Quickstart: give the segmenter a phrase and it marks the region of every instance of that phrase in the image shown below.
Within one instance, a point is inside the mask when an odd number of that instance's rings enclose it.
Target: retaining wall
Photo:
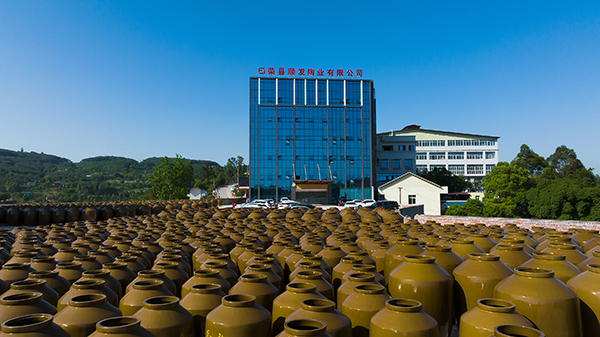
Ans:
[[[507,224],[515,224],[520,227],[529,229],[536,226],[551,228],[558,230],[568,230],[569,228],[590,229],[600,230],[600,222],[588,221],[556,220],[534,219],[512,218],[499,218],[479,217],[457,216],[447,216],[425,215],[416,215],[413,217],[421,223],[428,221],[434,221],[441,224],[452,224],[456,223],[471,224],[483,223],[487,225],[498,225],[503,226]]]

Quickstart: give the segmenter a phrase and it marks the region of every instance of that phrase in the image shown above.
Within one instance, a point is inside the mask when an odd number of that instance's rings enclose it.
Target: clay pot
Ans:
[[[191,287],[191,291],[180,302],[181,306],[187,310],[193,317],[196,334],[201,335],[205,330],[205,325],[206,317],[209,312],[221,304],[222,299],[226,294],[221,291],[221,286],[218,284],[197,284]]]
[[[314,271],[307,270],[298,272],[295,282],[301,282],[310,283],[316,286],[319,293],[328,299],[332,300],[334,299],[333,288],[330,283],[323,279],[320,271]]]
[[[333,267],[332,272],[332,285],[336,296],[338,287],[342,284],[342,280],[344,276],[348,273],[352,272],[352,265],[363,263],[360,259],[356,257],[350,257],[346,256],[341,258],[339,263]]]
[[[306,299],[301,302],[300,308],[287,316],[286,320],[307,319],[315,319],[323,321],[326,325],[326,329],[331,337],[352,337],[352,328],[350,319],[345,315],[335,309],[335,302],[325,299]]]
[[[187,281],[189,277],[183,270],[179,268],[177,263],[173,262],[157,262],[153,267],[153,269],[164,270],[166,275],[169,279],[175,283],[176,287],[176,291],[175,296],[179,296],[181,293],[183,284]]]
[[[285,292],[275,298],[273,302],[272,318],[273,328],[273,333],[278,334],[283,330],[284,322],[287,316],[300,308],[302,301],[308,299],[327,299],[316,291],[316,287],[314,284],[297,282],[287,284]]]
[[[112,263],[107,263],[103,265],[103,270],[109,271],[110,275],[117,279],[121,285],[122,292],[125,293],[125,288],[126,290],[128,284],[137,276],[133,271],[128,268],[126,263],[118,262],[114,262]]]
[[[469,254],[485,253],[481,248],[475,245],[473,240],[461,239],[452,239],[450,242],[451,250],[460,257],[464,260],[468,259]]]
[[[326,331],[326,324],[320,320],[308,319],[299,319],[297,320],[286,321],[284,325],[284,332],[280,333],[277,337],[297,337],[304,336],[319,337],[317,336],[326,337],[331,337]]]
[[[587,259],[587,256],[580,251],[580,247],[574,244],[564,243],[549,243],[547,248],[542,251],[543,252],[553,253],[563,255],[565,255],[567,260],[576,266],[577,266]]]
[[[370,329],[370,337],[389,337],[393,336],[412,337],[439,337],[439,328],[437,322],[430,316],[422,310],[422,305],[419,301],[407,299],[391,299],[386,302],[385,307],[379,311],[371,318]]]
[[[470,233],[467,237],[468,240],[472,240],[475,245],[481,249],[486,253],[490,252],[490,251],[496,244],[494,241],[489,238],[488,234],[482,233]]]
[[[465,261],[457,255],[451,251],[451,247],[447,246],[439,245],[428,245],[430,246],[425,246],[425,250],[419,255],[430,256],[435,257],[435,263],[447,272],[453,281],[453,272],[456,267]]]
[[[583,336],[600,336],[600,264],[590,264],[587,271],[581,273],[575,276],[566,283],[572,291],[576,293],[580,301],[581,313],[583,328]]]
[[[229,295],[222,298],[222,303],[210,312],[206,317],[206,336],[230,336],[243,337],[272,336],[270,313],[255,302],[256,298],[254,296],[245,294],[238,294],[236,295]]]
[[[109,271],[101,269],[97,269],[95,270],[83,271],[81,279],[100,279],[105,281],[105,286],[112,290],[116,294],[118,298],[121,298],[123,294],[123,291],[121,287],[121,283],[117,279],[110,275]]]
[[[538,268],[554,270],[555,274],[555,277],[564,283],[581,272],[581,270],[570,262],[566,260],[566,256],[558,254],[541,252],[543,253],[534,253],[532,256],[533,258],[519,266],[521,267]]]
[[[89,255],[77,255],[74,257],[74,261],[82,264],[82,268],[85,270],[89,270],[100,269],[102,268],[102,264],[94,257]]]
[[[490,251],[491,254],[500,255],[500,260],[510,268],[513,269],[530,260],[532,257],[529,253],[525,252],[521,246],[507,245],[503,244],[499,244]]]
[[[57,264],[53,257],[47,256],[36,256],[31,258],[30,263],[30,267],[37,271],[41,271],[54,270]]]
[[[477,307],[470,310],[461,316],[459,328],[459,337],[488,337],[494,332],[494,328],[499,325],[507,324],[533,327],[530,321],[523,316],[515,312],[515,305],[507,301],[496,299],[486,298],[488,299],[481,299],[477,301]]]
[[[455,313],[457,318],[467,311],[472,309],[477,306],[477,300],[484,298],[489,298],[494,297],[494,288],[500,282],[514,273],[510,268],[500,261],[500,256],[491,254],[481,253],[479,254],[470,254],[467,260],[454,269],[453,275],[455,280],[454,288]]]
[[[4,322],[10,319],[25,315],[40,313],[44,313],[53,315],[56,314],[57,310],[54,306],[42,299],[43,294],[38,292],[29,292],[25,293],[21,293],[9,295],[3,295],[0,299],[0,322]]]
[[[59,275],[72,284],[72,283],[82,277],[82,274],[85,270],[81,267],[81,263],[72,261],[69,262],[57,263],[56,269],[59,273]]]
[[[196,284],[209,284],[213,283],[221,285],[222,292],[229,292],[230,288],[229,282],[222,277],[217,270],[202,269],[194,271],[193,276],[186,281],[182,286],[181,294],[183,298],[191,291],[191,287]]]
[[[9,285],[16,281],[23,280],[27,278],[29,273],[35,271],[33,268],[31,268],[29,263],[14,263],[12,264],[4,264],[0,270],[0,280],[4,281],[5,283]]]
[[[354,288],[358,285],[363,284],[380,285],[375,279],[374,275],[370,273],[352,273],[348,275],[348,279],[338,288],[336,301],[338,309],[341,303],[349,296],[354,292]]]
[[[360,264],[356,265],[352,265],[352,271],[353,272],[351,273],[347,273],[343,276],[342,281],[343,283],[347,280],[352,273],[357,273],[366,273],[371,274],[375,277],[375,281],[383,285],[385,281],[384,278],[381,274],[376,271],[376,267],[372,265]]]
[[[370,322],[372,317],[379,311],[385,307],[385,302],[391,298],[384,292],[385,288],[381,285],[363,284],[357,285],[354,289],[354,293],[347,297],[342,303],[338,303],[339,311],[350,319],[352,323],[352,333],[353,337],[369,337]]]
[[[160,296],[174,296],[171,292],[164,288],[162,280],[141,280],[133,283],[133,289],[126,293],[119,302],[119,308],[123,313],[123,315],[128,316],[132,315],[143,307],[143,302],[148,298]]]
[[[536,329],[524,326],[514,325],[500,325],[494,328],[494,335],[489,337],[545,337],[545,334],[540,331]]]
[[[161,270],[152,269],[150,270],[143,270],[138,272],[136,278],[127,286],[126,291],[127,293],[133,289],[133,283],[144,280],[152,280],[154,279],[163,281],[163,286],[173,294],[175,295],[176,291],[176,286],[174,282],[166,276],[165,271]]]
[[[514,303],[518,312],[526,317],[548,336],[581,337],[582,331],[580,307],[578,298],[566,285],[555,278],[553,271],[545,269],[521,267],[517,267],[514,274],[495,286],[494,297]]]
[[[333,268],[334,267],[340,262],[343,257],[347,255],[344,251],[342,251],[340,247],[327,245],[328,246],[324,246],[322,250],[320,251],[318,255],[322,257],[322,258],[327,264]]]
[[[440,267],[435,262],[435,258],[430,256],[416,255],[408,255],[404,257],[404,262],[392,271],[389,277],[389,281],[388,288],[391,296],[395,298],[410,299],[416,300],[422,303],[423,310],[433,317],[437,321],[440,332],[440,337],[449,336],[452,325],[452,284],[449,275]]]
[[[247,266],[245,274],[258,274],[265,275],[270,283],[278,289],[278,293],[279,295],[284,287],[283,282],[279,275],[276,274],[272,269],[271,265],[265,264],[252,263]]]
[[[387,250],[385,254],[384,277],[386,281],[386,286],[389,281],[389,275],[398,265],[404,261],[404,256],[409,255],[417,255],[423,253],[423,248],[419,246],[417,240],[409,239],[399,239]]]
[[[73,261],[75,256],[78,255],[83,255],[75,248],[71,247],[68,247],[64,248],[60,248],[57,253],[53,256],[55,260],[59,263]]]
[[[106,296],[107,302],[118,308],[119,300],[116,293],[112,290],[106,286],[105,280],[101,279],[81,279],[75,282],[74,282],[70,289],[60,298],[58,303],[57,308],[60,311],[68,306],[70,299],[76,296],[88,294],[102,294]]]
[[[49,314],[31,314],[29,315],[20,316],[3,322],[0,329],[0,337],[7,337],[69,337],[71,336],[56,324],[53,321],[53,316]]]
[[[86,337],[90,334],[95,331],[96,323],[101,320],[112,317],[121,316],[121,311],[117,308],[107,302],[106,296],[102,294],[88,294],[72,297],[69,302],[69,305],[58,313],[54,318],[54,322],[70,334],[71,337]]]
[[[270,283],[265,275],[253,273],[241,275],[239,281],[229,290],[229,294],[249,294],[256,297],[256,303],[260,305],[271,313],[272,309],[273,301],[278,294],[278,289]]]
[[[3,295],[5,296],[19,293],[34,292],[39,292],[43,294],[42,299],[54,306],[56,306],[59,298],[59,294],[51,288],[46,285],[47,281],[42,279],[24,279],[26,280],[16,281],[11,284],[10,289],[6,291]]]
[[[229,284],[231,285],[236,283],[238,276],[228,265],[227,261],[207,261],[203,263],[200,269],[211,269],[219,271],[219,275],[226,279]],[[269,266],[273,266],[269,264]]]
[[[180,301],[177,297],[171,296],[159,296],[145,300],[142,307],[133,316],[141,319],[141,326],[156,336],[162,336],[166,337],[171,336],[191,337],[194,336],[194,327],[192,315],[180,305]]]
[[[99,321],[96,325],[96,331],[89,335],[91,337],[153,337],[153,335],[141,326],[141,321],[139,318],[128,316],[130,317],[117,317],[109,318]]]
[[[35,271],[29,273],[29,279],[38,279],[46,281],[46,285],[58,293],[59,297],[63,295],[69,290],[70,283],[61,276],[57,270],[45,270],[41,271]]]

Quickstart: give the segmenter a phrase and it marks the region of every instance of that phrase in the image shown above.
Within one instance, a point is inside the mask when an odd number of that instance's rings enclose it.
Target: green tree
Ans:
[[[527,190],[530,184],[529,178],[529,171],[522,167],[504,162],[499,162],[493,170],[482,179],[482,183],[484,188],[485,196],[487,198],[495,199],[502,203],[514,203],[514,199],[518,194]]]
[[[528,170],[531,176],[536,176],[542,173],[544,168],[548,167],[548,163],[546,159],[535,152],[528,146],[525,144],[521,144],[520,151],[515,158],[511,163],[512,164],[524,168]]]
[[[448,186],[448,191],[451,193],[462,192],[472,187],[471,183],[465,180],[464,176],[460,175],[453,175],[450,171],[445,168],[435,168],[431,170],[422,172],[420,176],[441,186]]]
[[[445,215],[466,216],[483,216],[483,207],[482,203],[478,200],[474,199],[469,199],[462,205],[452,205],[446,210]]]
[[[186,198],[190,187],[193,181],[193,168],[189,160],[185,160],[178,153],[171,163],[167,157],[161,158],[161,164],[153,168],[152,173],[148,176],[148,180],[152,185],[152,192],[158,199],[163,200],[184,199]]]

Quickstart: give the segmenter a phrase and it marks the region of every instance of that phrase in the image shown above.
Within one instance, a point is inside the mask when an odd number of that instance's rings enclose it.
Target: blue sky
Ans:
[[[523,142],[545,157],[562,144],[574,149],[585,166],[600,169],[597,135],[600,124],[600,3],[596,1],[386,1],[278,1],[178,2],[155,1],[6,1],[0,1],[0,148],[50,153],[76,161],[92,156],[113,155],[141,160],[154,156],[174,156],[176,152],[188,158],[214,160],[224,165],[228,157],[241,155],[248,159],[248,77],[257,75],[258,67],[286,67],[363,69],[363,77],[375,81],[378,133],[417,123],[424,128],[499,136],[499,160],[512,161]]]

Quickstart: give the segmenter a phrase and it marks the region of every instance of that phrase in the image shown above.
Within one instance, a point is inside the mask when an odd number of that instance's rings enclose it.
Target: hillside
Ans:
[[[133,159],[113,156],[103,156],[87,158],[78,163],[74,163],[68,159],[42,153],[13,151],[0,148],[0,203],[9,202],[77,202],[133,200],[143,198],[151,186],[146,181],[146,176],[151,172],[153,167],[160,164],[160,158],[152,157],[139,162]],[[214,161],[202,160],[191,160],[196,177],[199,173],[201,167],[206,165],[211,167],[221,169],[220,165]]]

